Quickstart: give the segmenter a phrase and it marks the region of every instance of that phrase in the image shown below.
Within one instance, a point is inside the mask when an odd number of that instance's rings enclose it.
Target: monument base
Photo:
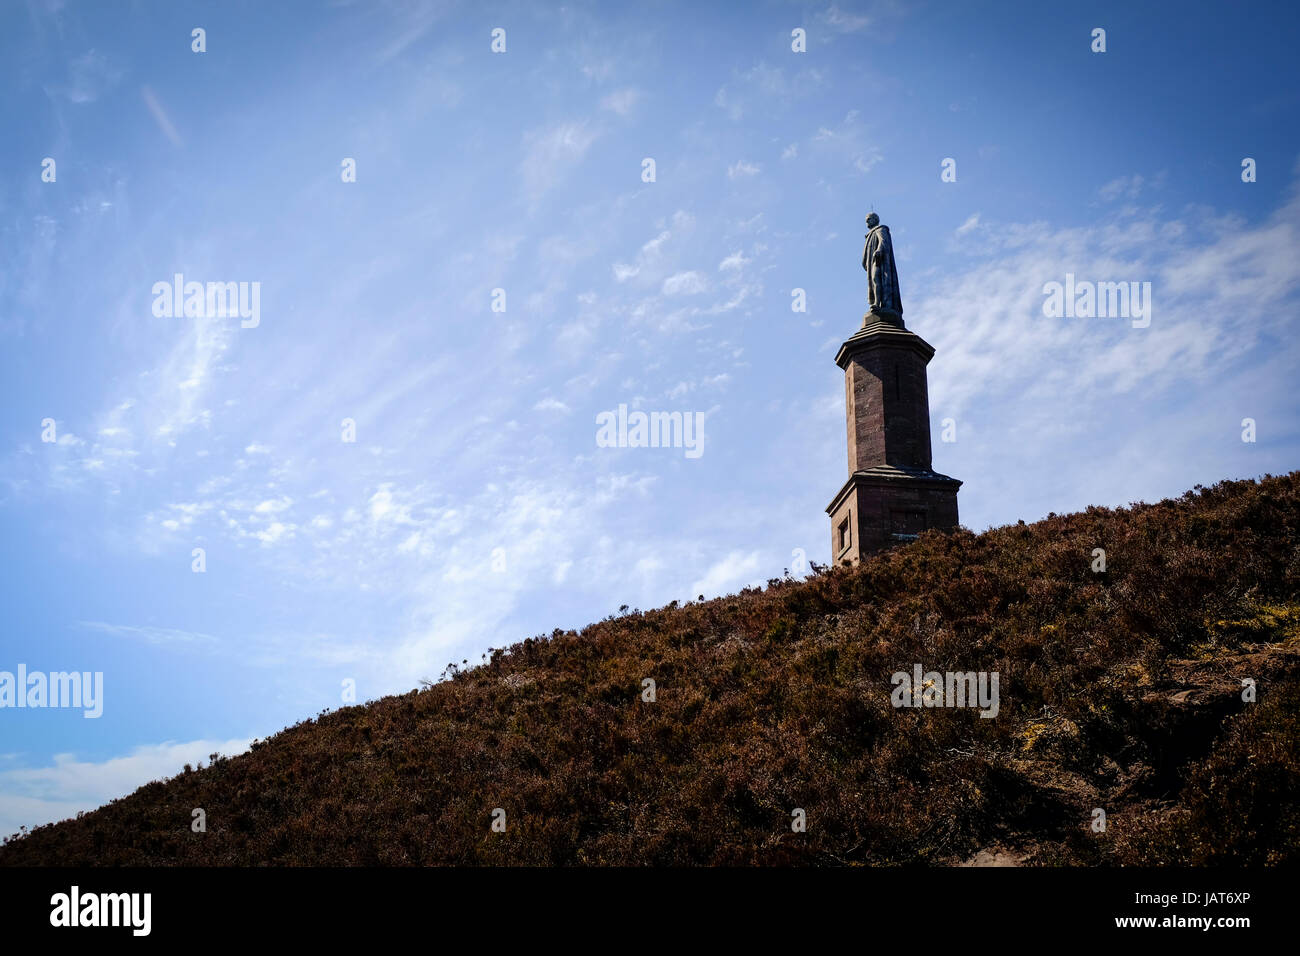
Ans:
[[[831,517],[833,564],[856,564],[864,558],[898,544],[915,539],[921,532],[932,529],[949,530],[958,526],[957,493],[962,481],[929,470],[907,469],[885,465],[854,472],[826,510]]]
[[[901,313],[893,310],[873,306],[864,314],[863,319],[862,330],[875,325],[885,325],[900,329],[905,328]]]

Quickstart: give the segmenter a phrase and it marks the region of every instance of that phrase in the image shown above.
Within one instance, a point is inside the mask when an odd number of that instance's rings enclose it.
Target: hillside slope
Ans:
[[[715,600],[609,618],[582,630],[524,641],[433,687],[322,715],[287,729],[242,755],[147,786],[98,810],[5,843],[2,864],[955,864],[992,847],[1033,864],[1271,864],[1300,859],[1300,517],[1300,472],[1255,482],[1224,482],[1160,504],[1088,511],[985,532],[933,533],[854,569],[836,569]],[[998,671],[1001,708],[992,720],[969,708],[894,708],[890,675],[918,664],[928,671]],[[190,832],[191,809],[206,810],[207,833]],[[790,828],[794,808],[806,810],[807,833]],[[1256,681],[1257,702],[1243,702],[1242,678]],[[1093,548],[1105,548],[1107,571],[1093,572]],[[1107,813],[1104,833],[1090,829],[1094,807]],[[506,832],[492,832],[493,808],[505,810]],[[656,701],[640,699],[645,677],[656,681]]]

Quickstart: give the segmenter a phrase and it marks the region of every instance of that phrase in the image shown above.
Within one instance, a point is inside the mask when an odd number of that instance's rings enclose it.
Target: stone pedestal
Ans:
[[[849,478],[826,511],[831,517],[833,563],[852,563],[892,545],[912,539],[924,530],[954,528],[958,525],[957,492],[962,482],[933,471],[929,421],[927,365],[935,349],[903,325],[900,315],[868,313],[862,329],[843,344],[835,361],[845,371]]]

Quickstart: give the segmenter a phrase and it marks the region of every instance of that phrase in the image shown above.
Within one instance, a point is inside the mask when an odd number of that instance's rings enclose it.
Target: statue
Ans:
[[[864,247],[862,264],[869,277],[869,304],[871,313],[893,315],[901,318],[902,309],[896,268],[889,229],[880,223],[879,217],[873,212],[866,217],[866,223],[869,229]]]

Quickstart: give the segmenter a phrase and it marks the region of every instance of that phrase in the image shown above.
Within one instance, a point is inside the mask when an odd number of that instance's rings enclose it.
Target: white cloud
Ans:
[[[634,88],[625,88],[613,92],[603,97],[600,103],[601,108],[615,113],[621,116],[625,116],[629,114],[639,99],[641,94]]]
[[[749,552],[733,551],[711,566],[702,578],[696,581],[691,588],[692,597],[703,594],[706,598],[733,592],[745,586],[762,583],[762,579],[754,577],[762,565],[758,551]]]
[[[919,329],[943,354],[943,373],[931,382],[932,408],[955,414],[977,399],[984,402],[1008,391],[1018,395],[1035,417],[1054,418],[1082,416],[1089,398],[1155,390],[1178,380],[1189,384],[1232,362],[1270,335],[1288,342],[1286,299],[1300,291],[1300,200],[1294,198],[1265,223],[1253,227],[1230,219],[1201,223],[1196,230],[1180,220],[1162,220],[1155,211],[1073,227],[1052,228],[1044,223],[983,225],[981,246],[964,250],[981,258],[970,269],[941,276],[915,308]],[[1134,328],[1127,318],[1047,318],[1042,311],[1045,282],[1064,282],[1068,272],[1079,281],[1150,281],[1153,303],[1150,328]],[[1070,413],[1061,408],[1062,396],[1069,396]]]
[[[182,139],[162,105],[148,85],[141,87],[141,95],[156,124],[170,142],[177,147],[183,146]]]
[[[585,121],[559,123],[551,127],[532,131],[526,134],[524,140],[525,155],[519,168],[527,197],[535,200],[554,186],[579,164],[599,134]]]
[[[819,152],[837,157],[842,161],[847,162],[860,173],[867,173],[884,158],[881,150],[870,140],[867,130],[861,121],[857,110],[850,110],[839,124],[833,128],[821,127],[813,137],[812,144]]]
[[[233,757],[247,750],[251,743],[247,738],[164,743],[137,747],[128,754],[100,762],[78,761],[73,754],[55,754],[51,765],[42,767],[0,769],[0,836],[9,836],[24,826],[30,827],[75,816],[79,811],[88,811],[133,792],[145,783],[181,772],[186,763],[196,766],[214,753]]]
[[[148,643],[157,645],[207,643],[215,642],[217,638],[205,633],[179,629],[150,626],[121,625],[95,621],[78,622],[80,627],[114,636],[143,640]]]
[[[662,293],[667,296],[688,295],[699,294],[707,290],[707,283],[703,274],[697,271],[684,271],[670,276],[663,281]]]
[[[848,33],[857,32],[867,27],[871,22],[870,17],[840,10],[837,5],[832,4],[830,8],[821,15],[821,19],[828,24],[831,28],[840,33]]]
[[[1140,195],[1144,182],[1144,177],[1138,174],[1134,174],[1130,176],[1122,176],[1110,181],[1099,188],[1098,193],[1101,199],[1108,202],[1121,197],[1135,200]]]
[[[295,525],[287,525],[277,521],[271,523],[266,529],[255,532],[250,535],[263,543],[263,545],[272,545],[287,536],[292,537]]]
[[[376,521],[390,521],[398,523],[410,523],[410,510],[408,506],[395,502],[392,483],[385,483],[370,497],[369,508],[371,518]]]
[[[398,56],[428,33],[445,11],[445,5],[435,0],[416,0],[414,2],[396,7],[400,14],[400,21],[393,35],[375,57],[376,63],[382,65]]]
[[[749,264],[752,260],[744,256],[742,251],[736,251],[722,260],[718,267],[719,271],[731,271],[743,269],[743,267]]]
[[[715,105],[727,111],[729,118],[738,121],[757,107],[769,111],[774,107],[784,108],[821,88],[825,79],[824,71],[814,67],[804,68],[788,74],[783,67],[772,67],[763,61],[747,70],[734,72],[730,81],[717,90],[714,100]]]
[[[92,49],[72,60],[69,65],[69,79],[67,84],[60,89],[70,102],[77,104],[86,104],[94,102],[115,85],[122,75],[122,71],[112,63],[107,56]]]
[[[671,231],[665,230],[659,233],[655,238],[644,243],[641,249],[642,255],[646,257],[656,257],[660,252],[663,245],[671,236]]]
[[[614,278],[621,283],[639,276],[643,270],[651,270],[661,261],[664,246],[672,236],[672,231],[664,229],[641,246],[635,264],[616,262],[613,266]],[[679,212],[674,215],[674,225],[688,228],[690,224],[689,217],[681,218],[684,214]]]

